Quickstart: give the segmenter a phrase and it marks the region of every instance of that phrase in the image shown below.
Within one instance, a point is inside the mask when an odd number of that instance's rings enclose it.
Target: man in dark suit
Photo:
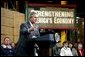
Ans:
[[[39,38],[40,37],[39,28],[36,24],[35,26],[36,19],[37,21],[36,13],[34,12],[32,12],[30,18],[30,20],[28,22],[21,24],[20,29],[20,37],[16,47],[16,55],[21,56],[34,56],[34,49],[35,39]]]

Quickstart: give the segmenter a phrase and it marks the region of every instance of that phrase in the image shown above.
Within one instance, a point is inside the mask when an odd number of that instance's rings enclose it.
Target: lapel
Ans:
[[[30,21],[26,22],[26,27],[28,28],[32,27],[31,26],[29,22]]]

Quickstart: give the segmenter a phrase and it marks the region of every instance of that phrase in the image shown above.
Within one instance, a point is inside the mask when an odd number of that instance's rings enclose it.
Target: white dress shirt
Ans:
[[[11,45],[7,45],[3,44],[1,45],[3,48],[7,48],[12,49],[12,46]]]
[[[32,36],[32,38],[37,38],[36,33],[37,35],[38,27],[38,26],[34,24],[32,24],[29,20],[31,27],[34,27],[34,31],[30,32]],[[28,31],[29,31],[29,30],[28,29]]]
[[[63,47],[62,49],[61,47],[60,56],[73,56],[71,51],[70,48],[66,47],[68,48]]]

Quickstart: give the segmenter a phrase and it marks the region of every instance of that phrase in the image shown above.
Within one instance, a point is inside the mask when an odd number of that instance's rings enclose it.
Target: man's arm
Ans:
[[[28,29],[25,23],[23,23],[22,25],[21,23],[20,29],[20,33],[25,34],[30,34],[29,30],[28,32],[29,27]]]

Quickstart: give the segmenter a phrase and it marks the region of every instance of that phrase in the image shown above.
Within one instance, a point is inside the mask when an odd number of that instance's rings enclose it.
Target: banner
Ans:
[[[37,20],[36,24],[37,24],[42,28],[74,28],[75,26],[74,25],[75,21],[74,14],[74,9],[64,8],[56,8],[56,10],[44,10],[46,9],[42,10],[34,10],[37,14],[38,18],[37,16]],[[51,7],[51,9],[52,9],[52,8]]]

